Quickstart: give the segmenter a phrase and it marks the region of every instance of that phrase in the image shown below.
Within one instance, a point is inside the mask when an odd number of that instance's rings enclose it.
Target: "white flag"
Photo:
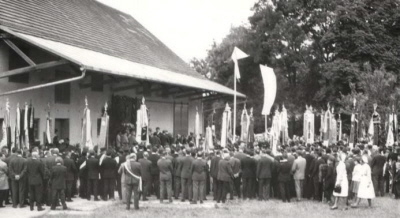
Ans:
[[[238,48],[236,46],[234,49],[231,57],[234,63],[234,72],[238,81],[241,78],[239,70],[238,60],[241,59],[248,57],[249,56]]]
[[[261,72],[263,80],[264,86],[264,104],[263,106],[262,115],[269,115],[270,113],[271,108],[273,105],[275,100],[277,88],[276,77],[274,73],[273,69],[266,66],[260,65]]]

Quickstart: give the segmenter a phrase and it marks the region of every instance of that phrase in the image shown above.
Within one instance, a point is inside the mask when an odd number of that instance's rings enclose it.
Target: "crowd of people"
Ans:
[[[381,147],[364,144],[358,144],[352,149],[342,142],[326,147],[320,143],[305,144],[300,141],[286,146],[280,146],[277,153],[273,154],[268,144],[264,143],[247,144],[242,142],[232,144],[226,148],[217,148],[207,151],[200,147],[196,147],[192,136],[184,137],[173,137],[167,132],[157,130],[150,138],[150,145],[138,144],[129,134],[135,135],[133,131],[123,131],[117,136],[116,145],[111,148],[80,149],[72,146],[63,146],[61,150],[55,147],[50,148],[38,146],[28,150],[2,148],[0,155],[0,207],[10,203],[15,208],[29,205],[32,211],[35,205],[40,212],[45,204],[53,209],[59,206],[67,210],[67,203],[78,197],[89,200],[99,201],[116,200],[116,191],[120,200],[130,209],[132,196],[135,209],[139,209],[139,201],[147,201],[152,194],[162,203],[171,203],[175,200],[197,204],[212,200],[218,203],[224,203],[229,199],[257,200],[264,201],[275,198],[284,202],[299,201],[306,199],[326,202],[332,209],[357,207],[362,199],[367,199],[368,205],[372,206],[372,198],[393,194],[396,199],[400,199],[400,147],[396,145],[389,147]],[[206,199],[212,191],[212,199]]]

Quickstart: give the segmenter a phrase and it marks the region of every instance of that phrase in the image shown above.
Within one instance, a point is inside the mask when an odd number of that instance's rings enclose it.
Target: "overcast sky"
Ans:
[[[133,16],[139,22],[163,42],[183,59],[188,62],[193,57],[201,58],[205,57],[207,51],[214,40],[220,42],[229,32],[231,26],[237,26],[243,24],[248,24],[248,17],[252,14],[251,8],[257,0],[97,0]]]

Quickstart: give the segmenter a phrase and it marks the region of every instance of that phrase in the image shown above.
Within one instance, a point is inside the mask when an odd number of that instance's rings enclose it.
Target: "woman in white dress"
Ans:
[[[371,169],[368,163],[368,158],[365,156],[362,157],[362,162],[360,176],[361,174],[357,197],[358,197],[357,201],[352,205],[350,205],[354,208],[358,207],[359,203],[360,203],[361,199],[367,199],[369,207],[371,207],[372,203],[372,199],[375,198],[375,194],[374,189],[372,182],[371,175]]]
[[[338,207],[339,199],[343,199],[343,202],[345,202],[345,211],[347,208],[347,203],[346,205],[348,194],[348,183],[346,167],[344,162],[346,158],[346,154],[342,152],[339,156],[339,162],[336,168],[336,171],[337,175],[336,180],[335,187],[339,186],[342,188],[341,189],[340,193],[335,192],[334,190],[333,195],[335,197],[335,201],[333,206],[330,208],[333,210],[338,209]]]

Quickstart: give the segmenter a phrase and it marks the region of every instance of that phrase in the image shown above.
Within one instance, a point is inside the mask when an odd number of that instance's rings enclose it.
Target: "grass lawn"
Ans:
[[[327,204],[311,201],[307,201],[286,203],[276,200],[271,200],[266,202],[252,201],[232,201],[226,204],[218,204],[217,206],[209,200],[202,205],[192,205],[176,201],[172,204],[161,204],[155,200],[146,203],[140,202],[140,210],[136,211],[132,209],[129,211],[125,210],[125,206],[119,200],[109,206],[99,209],[88,215],[71,214],[67,213],[54,216],[46,215],[46,217],[58,217],[56,218],[73,217],[77,218],[84,217],[106,217],[110,218],[123,217],[134,217],[146,218],[163,217],[167,218],[178,217],[194,217],[217,218],[223,218],[246,217],[250,218],[263,217],[288,217],[329,218],[360,217],[364,218],[368,217],[375,218],[400,218],[400,200],[395,200],[388,197],[384,198],[377,198],[373,200],[373,207],[368,209],[366,201],[362,201],[359,208],[355,209],[350,208],[346,211],[340,209],[332,211]]]

